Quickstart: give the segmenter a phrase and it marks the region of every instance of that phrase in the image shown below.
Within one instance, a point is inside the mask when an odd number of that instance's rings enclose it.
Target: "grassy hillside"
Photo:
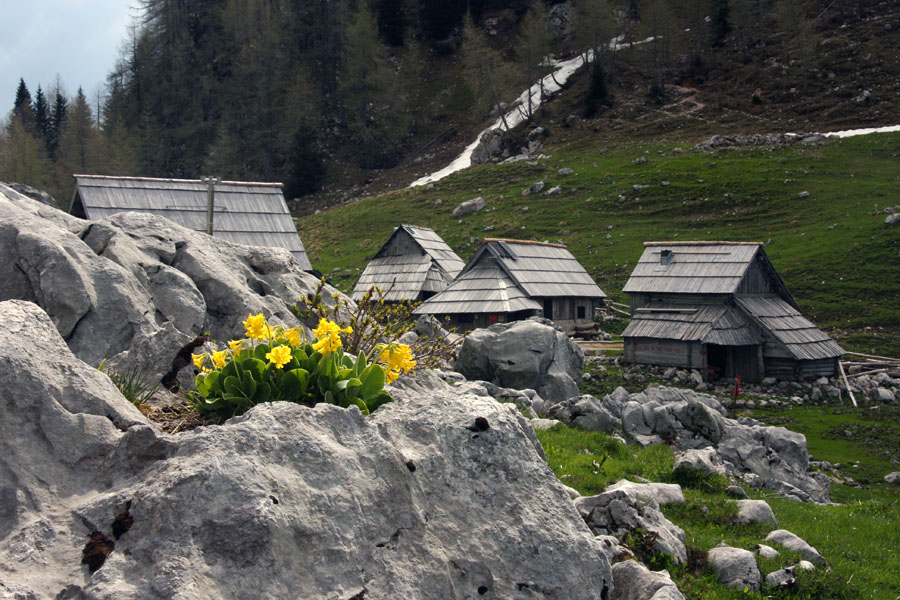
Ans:
[[[588,131],[575,136],[561,130],[546,139],[545,159],[529,163],[475,167],[427,187],[405,189],[344,204],[298,220],[298,229],[313,262],[339,288],[349,291],[364,266],[399,223],[433,227],[465,261],[471,257],[482,237],[507,237],[564,242],[611,298],[624,302],[622,287],[641,252],[644,240],[717,240],[760,241],[806,315],[835,336],[849,350],[900,356],[900,226],[885,225],[884,207],[900,206],[900,175],[897,169],[900,134],[878,134],[841,140],[832,139],[818,145],[724,150],[712,153],[692,151],[693,142],[640,143]],[[482,195],[488,206],[480,212],[457,220],[451,213],[460,202]],[[544,194],[523,196],[521,192],[539,180],[546,184]],[[564,177],[558,173],[565,166],[576,171]],[[548,197],[546,190],[560,185],[561,191]]]

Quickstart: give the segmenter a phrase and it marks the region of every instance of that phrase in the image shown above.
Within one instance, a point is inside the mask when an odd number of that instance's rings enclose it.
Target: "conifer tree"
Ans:
[[[526,87],[538,83],[542,78],[547,69],[546,62],[551,50],[551,37],[543,4],[540,0],[534,0],[520,23],[519,40],[517,46],[517,55],[519,59],[519,67],[523,76],[522,81]],[[533,119],[535,107],[531,96],[529,93],[524,110],[524,116],[527,122]]]
[[[20,78],[19,84],[17,89],[14,103],[13,114],[22,124],[27,132],[34,133],[34,117],[32,107],[32,98],[23,78]]]
[[[46,152],[49,157],[50,154],[50,145],[52,126],[50,106],[48,104],[45,95],[39,85],[36,91],[32,108],[33,110],[35,126],[35,133],[43,143]]]
[[[721,46],[727,36],[732,30],[732,26],[730,22],[730,9],[729,0],[713,0],[711,10],[711,38],[713,46]]]
[[[66,124],[68,112],[68,102],[62,90],[61,85],[57,82],[54,101],[51,111],[50,120],[50,129],[48,138],[48,152],[51,158],[55,158],[59,143],[61,133]]]

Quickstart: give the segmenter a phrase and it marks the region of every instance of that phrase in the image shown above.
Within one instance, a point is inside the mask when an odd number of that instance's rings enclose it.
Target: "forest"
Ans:
[[[69,97],[61,84],[32,93],[21,80],[13,105],[0,130],[0,180],[25,183],[48,191],[63,204],[70,197],[74,173],[184,178],[214,175],[232,180],[283,181],[288,199],[316,192],[324,186],[362,180],[373,170],[387,169],[485,121],[492,106],[508,100],[548,70],[546,56],[565,57],[594,48],[596,56],[583,100],[584,116],[593,116],[611,104],[615,88],[636,82],[650,94],[663,94],[665,82],[702,77],[721,53],[747,50],[764,43],[775,29],[791,41],[793,54],[803,61],[825,14],[830,19],[862,18],[871,0],[833,4],[823,13],[817,3],[758,0],[570,0],[562,9],[538,0],[264,0],[141,0],[141,12],[106,83],[103,98],[92,104],[80,88]],[[633,40],[655,35],[659,41],[638,53],[614,56],[605,50],[614,33]]]

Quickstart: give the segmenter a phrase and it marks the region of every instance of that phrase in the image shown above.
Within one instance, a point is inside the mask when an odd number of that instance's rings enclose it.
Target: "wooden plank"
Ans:
[[[840,360],[838,360],[838,364],[839,370],[844,382],[846,388],[851,398],[854,407],[858,407],[857,403],[849,384],[847,377]]]

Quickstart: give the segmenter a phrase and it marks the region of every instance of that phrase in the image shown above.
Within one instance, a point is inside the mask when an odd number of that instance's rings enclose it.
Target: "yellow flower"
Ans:
[[[301,337],[301,333],[299,328],[292,328],[285,331],[285,335],[288,342],[292,347],[299,347],[302,341]]]
[[[321,317],[318,327],[313,331],[318,341],[312,345],[313,349],[323,354],[337,350],[343,345],[339,335],[341,332],[348,333],[353,332],[349,326],[342,331],[336,323],[330,321]]]
[[[290,346],[278,346],[269,351],[265,356],[271,363],[275,364],[276,368],[280,369],[291,360],[292,356]]]
[[[385,384],[389,384],[396,380],[399,376],[399,374],[393,371],[387,370],[385,372]]]
[[[245,344],[245,340],[232,340],[228,342],[229,347],[234,353],[238,353],[243,348]]]
[[[408,372],[415,367],[416,361],[412,359],[412,354],[409,346],[404,344],[398,344],[394,343],[387,346],[380,354],[380,359],[387,365],[389,370],[400,372]]]
[[[269,327],[265,317],[261,313],[257,315],[248,314],[248,318],[243,323],[246,330],[246,337],[256,340],[261,340],[268,339],[269,331]]]
[[[207,367],[205,367],[202,369],[202,373],[207,374],[211,373],[212,371],[213,370]]]
[[[207,356],[207,353],[199,354],[192,354],[191,355],[193,363],[194,363],[195,367],[199,369],[202,368],[204,362]]]
[[[225,366],[226,362],[227,351],[223,350],[224,351],[218,351],[213,353],[211,358],[216,368],[219,369],[223,368]]]

